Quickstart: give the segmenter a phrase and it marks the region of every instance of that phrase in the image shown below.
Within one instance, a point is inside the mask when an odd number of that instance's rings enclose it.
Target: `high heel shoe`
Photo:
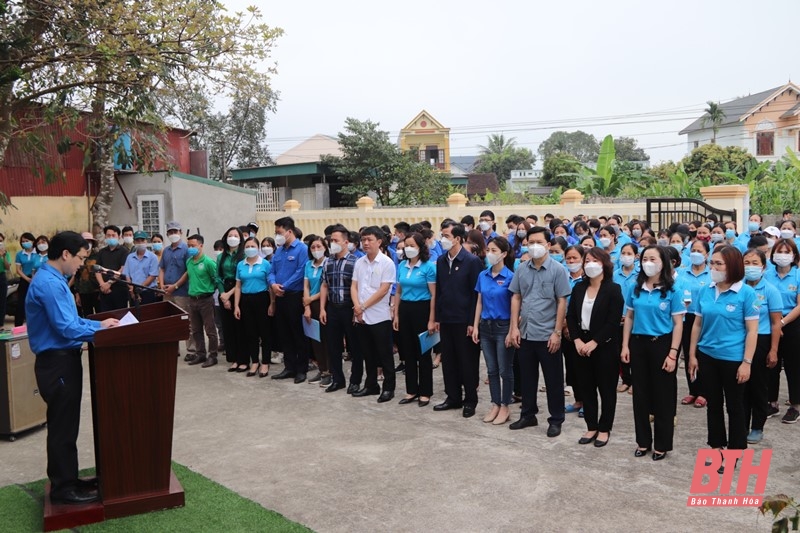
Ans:
[[[258,365],[257,364],[253,364],[251,369],[247,371],[246,375],[247,377],[251,377],[256,375],[258,369]]]
[[[501,425],[505,424],[508,420],[510,416],[510,411],[507,405],[501,405],[500,410],[495,418],[492,422],[493,425]]]
[[[646,448],[642,449],[643,448],[637,448],[634,453],[634,456],[638,458],[646,456],[650,451],[650,448]]]
[[[266,367],[266,371],[264,372],[259,372],[259,378],[264,378],[268,376],[269,374],[269,365],[261,365],[262,367]]]

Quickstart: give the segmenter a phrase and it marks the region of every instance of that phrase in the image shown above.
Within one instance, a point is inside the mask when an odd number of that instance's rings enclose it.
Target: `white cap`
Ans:
[[[763,233],[767,234],[776,238],[780,238],[780,231],[777,227],[773,226],[767,226],[763,231]]]

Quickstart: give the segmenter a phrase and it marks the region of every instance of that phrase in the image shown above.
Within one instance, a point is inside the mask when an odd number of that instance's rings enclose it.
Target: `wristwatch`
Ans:
[[[747,364],[752,364],[752,359],[743,358],[743,362]]]
[[[559,337],[563,336],[562,335],[562,331],[553,331],[553,333],[557,335]]]

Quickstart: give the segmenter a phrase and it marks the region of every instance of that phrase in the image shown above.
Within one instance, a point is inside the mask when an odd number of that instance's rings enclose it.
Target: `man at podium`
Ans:
[[[47,474],[51,484],[50,498],[53,503],[80,504],[98,500],[97,484],[78,480],[77,438],[79,430],[83,377],[81,354],[82,343],[92,341],[97,330],[117,326],[119,320],[111,318],[101,322],[80,318],[67,282],[90,254],[90,244],[76,232],[66,231],[54,236],[50,243],[47,263],[43,265],[32,280],[25,303],[28,320],[28,334],[31,350],[36,354],[35,373],[40,393],[47,405]]]

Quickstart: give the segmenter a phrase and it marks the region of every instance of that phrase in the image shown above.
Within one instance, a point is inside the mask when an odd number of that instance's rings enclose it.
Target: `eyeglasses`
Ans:
[[[74,257],[80,259],[81,263],[85,262],[86,258],[87,260],[89,256],[87,255],[79,255],[77,254],[72,257]]]

